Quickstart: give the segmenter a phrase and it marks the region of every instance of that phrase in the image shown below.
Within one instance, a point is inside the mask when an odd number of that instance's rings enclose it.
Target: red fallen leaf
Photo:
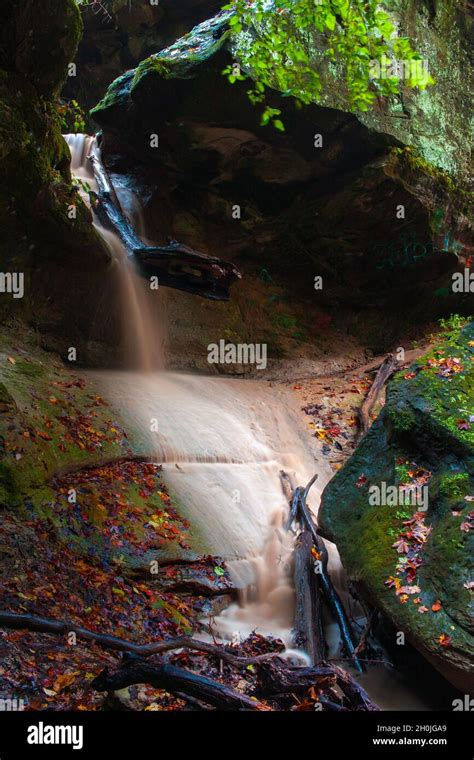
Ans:
[[[409,379],[413,379],[416,377],[416,373],[415,372],[411,372],[404,375],[404,379],[411,380]]]
[[[420,593],[420,587],[416,585],[412,586],[403,586],[401,587],[397,590],[397,594],[404,594],[411,595]]]
[[[356,486],[359,488],[361,488],[367,481],[367,477],[363,474],[361,474],[356,482]]]
[[[440,601],[438,599],[432,606],[432,608],[431,608],[433,612],[438,612],[442,607],[442,605]]]
[[[52,440],[52,438],[49,434],[42,431],[37,430],[36,433],[39,437],[43,439],[43,440],[50,441]]]
[[[404,553],[408,553],[409,548],[409,544],[402,538],[398,539],[393,545],[392,543],[392,548],[396,548],[399,554]]]
[[[470,430],[470,423],[466,420],[457,420],[456,423],[458,429],[463,430]]]
[[[293,390],[301,390],[302,388],[303,387],[299,385],[295,385],[294,387],[293,385]]]
[[[445,634],[441,634],[438,640],[441,645],[442,646],[448,648],[450,647],[452,643],[452,639],[449,635]]]

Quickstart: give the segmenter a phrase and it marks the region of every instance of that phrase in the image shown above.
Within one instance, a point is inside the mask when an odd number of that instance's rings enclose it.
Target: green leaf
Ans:
[[[332,13],[328,13],[325,18],[325,23],[328,29],[332,31],[335,29],[336,22],[336,18]]]

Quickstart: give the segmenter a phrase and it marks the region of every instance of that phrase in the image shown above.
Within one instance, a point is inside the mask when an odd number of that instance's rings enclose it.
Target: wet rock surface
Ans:
[[[472,622],[472,544],[474,485],[473,479],[474,465],[472,406],[473,323],[461,330],[451,330],[433,351],[406,371],[401,372],[389,386],[385,408],[352,456],[324,490],[319,522],[325,535],[336,542],[347,572],[367,596],[448,679],[460,689],[472,691],[474,674],[474,646]],[[395,501],[391,501],[387,487],[396,489]]]
[[[65,354],[68,346],[74,346],[83,362],[94,355],[100,342],[103,355],[107,355],[106,342],[116,340],[117,319],[109,297],[114,286],[110,282],[110,253],[91,225],[91,217],[71,182],[69,151],[61,135],[61,121],[57,109],[57,95],[67,75],[67,66],[74,58],[83,27],[75,0],[45,2],[39,15],[36,3],[25,1],[6,3],[2,10],[2,35],[0,49],[0,167],[2,178],[0,193],[1,255],[3,271],[21,273],[24,277],[24,298],[2,297],[0,307],[2,318],[18,315],[35,325],[41,333],[44,344]]]

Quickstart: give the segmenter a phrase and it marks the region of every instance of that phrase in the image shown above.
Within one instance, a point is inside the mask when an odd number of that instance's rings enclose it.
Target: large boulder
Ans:
[[[68,78],[63,93],[64,98],[74,98],[85,109],[92,107],[101,98],[111,81],[156,51],[162,49],[187,32],[196,24],[218,11],[223,3],[219,0],[182,0],[178,3],[173,0],[161,0],[156,4],[126,0],[104,0],[98,8],[86,3],[81,6],[84,31],[75,60],[77,68],[77,76]]]
[[[464,115],[470,111],[470,89],[467,83],[472,81],[474,26],[472,14],[467,6],[454,0],[385,0],[381,5],[387,10],[400,37],[407,37],[420,55],[430,74],[435,80],[435,85],[425,90],[411,89],[402,85],[400,94],[389,98],[378,98],[367,112],[356,111],[357,118],[370,129],[391,135],[402,144],[416,146],[425,161],[454,175],[472,187],[473,178],[470,148],[470,124]],[[342,73],[326,56],[327,42],[325,36],[314,29],[305,30],[304,44],[313,67],[320,75],[323,84],[320,104],[345,111],[351,110]],[[231,38],[230,47],[236,59],[248,44],[248,39],[259,39],[265,31],[265,18],[259,21],[251,18],[250,25]],[[297,39],[302,33],[295,28],[294,35]]]
[[[464,691],[474,691],[473,559],[474,503],[474,419],[472,404],[474,389],[474,326],[473,321],[461,330],[452,327],[438,346],[408,370],[400,373],[389,386],[385,408],[352,456],[324,490],[319,517],[323,534],[336,543],[346,570],[362,591],[394,624],[447,678]]]
[[[245,285],[234,290],[234,306],[202,305],[179,294],[169,294],[171,332],[178,324],[178,334],[170,336],[173,366],[206,368],[207,346],[222,337],[221,325],[224,320],[230,338],[237,342],[267,342],[272,359],[290,352],[301,360],[300,373],[304,375],[321,339],[322,328],[332,323],[376,350],[383,350],[413,325],[420,325],[451,311],[470,313],[472,294],[452,294],[451,274],[463,266],[473,251],[472,223],[469,210],[473,196],[440,167],[431,164],[406,143],[379,123],[370,127],[350,112],[313,104],[299,111],[277,93],[270,94],[270,103],[282,109],[286,133],[259,125],[258,113],[247,99],[248,82],[229,84],[221,72],[231,60],[235,41],[229,28],[230,12],[223,12],[116,79],[91,114],[103,132],[103,154],[117,186],[128,185],[141,196],[150,238],[175,237],[206,252],[234,260],[244,273]],[[324,288],[315,291],[314,276],[323,276]],[[315,148],[315,133],[323,136],[323,147]],[[396,218],[399,205],[405,206],[405,219]]]

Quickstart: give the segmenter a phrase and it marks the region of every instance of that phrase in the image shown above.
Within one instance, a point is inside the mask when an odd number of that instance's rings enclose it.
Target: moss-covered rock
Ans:
[[[402,144],[416,147],[426,162],[456,176],[461,181],[472,185],[473,179],[470,151],[470,122],[464,115],[470,111],[470,83],[473,75],[471,54],[473,29],[472,15],[465,5],[454,0],[439,2],[421,2],[417,0],[385,0],[382,4],[389,14],[400,35],[408,38],[420,54],[436,84],[422,91],[402,87],[401,95],[379,100],[376,107],[364,112],[356,112],[357,118],[370,129],[393,136]],[[321,105],[346,111],[351,110],[343,77],[337,66],[330,63],[325,55],[327,44],[325,36],[315,31],[305,31],[304,46],[314,69],[320,74],[322,82]],[[251,26],[232,36],[230,47],[237,58],[238,51],[248,45],[249,39],[258,38],[264,30],[264,21],[254,21]],[[266,71],[266,77],[271,81],[272,73]],[[295,28],[295,36],[302,34]]]
[[[28,0],[14,0],[2,10],[2,36],[0,42],[0,170],[2,177],[0,192],[0,225],[2,229],[0,252],[2,271],[24,275],[24,296],[15,300],[10,293],[0,293],[0,315],[2,319],[20,316],[39,328],[44,343],[66,354],[69,346],[75,347],[80,361],[92,360],[107,329],[109,343],[116,343],[117,316],[109,306],[111,254],[93,228],[91,216],[71,182],[69,150],[61,134],[61,119],[58,112],[56,96],[67,74],[67,65],[74,57],[82,26],[76,0],[48,0],[38,9],[37,4]],[[102,344],[101,355],[95,362],[107,363],[107,353]],[[98,303],[103,305],[104,313],[99,309],[99,324],[94,319]],[[110,316],[105,329],[104,315]]]
[[[102,0],[99,10],[88,3],[81,6],[84,31],[75,60],[77,67],[77,76],[68,78],[62,93],[64,97],[76,99],[85,111],[95,105],[103,95],[111,81],[120,76],[125,71],[135,67],[149,56],[166,47],[185,34],[199,22],[210,17],[219,10],[223,4],[221,0],[182,0],[178,3],[174,0],[161,0],[156,4],[126,0]]]
[[[14,3],[14,10],[11,21],[11,25],[14,68],[34,85],[40,96],[50,97],[58,94],[68,75],[68,66],[74,59],[83,28],[81,16],[76,0],[42,0],[40,10],[35,0],[21,0]]]
[[[473,580],[474,418],[472,403],[474,396],[474,322],[460,329],[459,321],[453,320],[439,345],[407,371],[399,373],[389,386],[385,408],[351,458],[325,489],[320,512],[320,524],[325,534],[336,543],[347,571],[371,600],[446,677],[466,691],[474,689],[474,656],[472,584]],[[395,503],[376,495],[394,485],[397,492]]]

